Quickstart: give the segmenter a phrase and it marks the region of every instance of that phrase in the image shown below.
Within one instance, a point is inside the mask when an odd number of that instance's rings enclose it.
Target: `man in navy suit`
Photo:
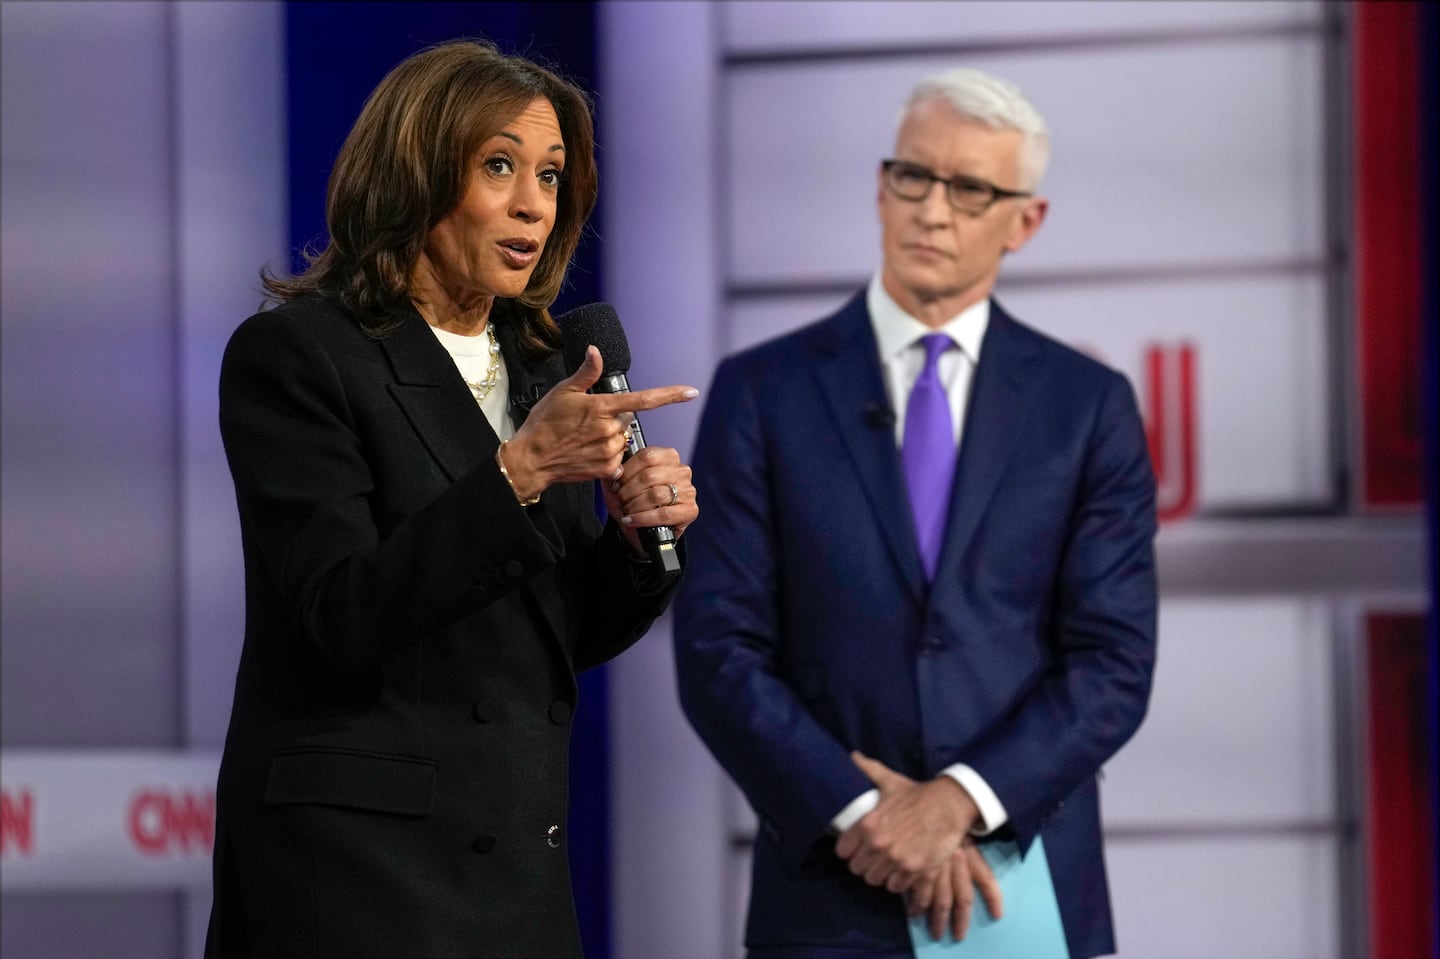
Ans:
[[[1004,255],[1021,249],[1046,219],[1047,202],[1036,194],[1049,149],[1045,121],[1013,85],[974,71],[956,69],[916,86],[901,117],[893,157],[879,164],[877,190],[884,257],[869,286],[828,319],[726,359],[717,371],[699,433],[693,469],[706,477],[706,517],[690,530],[690,572],[676,603],[675,638],[681,701],[689,719],[759,814],[746,942],[752,959],[888,959],[912,955],[905,914],[926,915],[933,932],[964,933],[977,889],[992,915],[1003,912],[999,887],[977,845],[1006,842],[1023,855],[1044,850],[1069,956],[1086,957],[1114,952],[1096,784],[1102,764],[1135,732],[1146,710],[1155,653],[1154,480],[1133,392],[1123,376],[1017,322],[990,296]]]

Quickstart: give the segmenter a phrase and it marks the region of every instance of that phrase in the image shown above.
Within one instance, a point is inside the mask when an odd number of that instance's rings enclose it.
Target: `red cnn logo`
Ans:
[[[1145,382],[1144,401],[1147,438],[1157,482],[1157,515],[1162,523],[1189,516],[1195,509],[1197,497],[1196,470],[1196,413],[1195,348],[1187,342],[1174,347],[1151,346],[1145,352]]]
[[[214,845],[215,797],[213,790],[197,794],[186,791],[175,793],[162,789],[148,789],[140,792],[132,799],[128,814],[128,834],[134,846],[145,855],[160,856],[172,851],[208,853]]]
[[[27,787],[15,794],[8,790],[0,791],[0,856],[11,856],[17,854],[28,857],[33,851],[34,823],[34,796]]]

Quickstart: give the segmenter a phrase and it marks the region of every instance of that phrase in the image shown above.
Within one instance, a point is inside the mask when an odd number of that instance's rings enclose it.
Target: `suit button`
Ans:
[[[546,832],[546,842],[549,847],[553,849],[558,849],[561,845],[561,827],[557,825],[550,825]]]
[[[489,834],[484,834],[473,841],[472,846],[473,851],[478,854],[483,854],[487,853],[493,849],[496,843],[496,837]]]
[[[547,711],[550,719],[555,725],[564,725],[571,717],[572,713],[572,709],[569,703],[562,700],[553,702]]]
[[[494,721],[497,712],[495,708],[492,704],[485,702],[478,702],[474,704],[473,713],[475,720],[480,723],[488,723]]]
[[[523,566],[520,561],[513,559],[506,562],[503,569],[505,576],[509,579],[516,579],[523,573]]]

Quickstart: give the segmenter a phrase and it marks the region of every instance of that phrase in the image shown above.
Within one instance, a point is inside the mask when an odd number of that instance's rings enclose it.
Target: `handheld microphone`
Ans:
[[[600,378],[589,390],[595,394],[631,393],[627,375],[630,364],[630,353],[626,336],[615,309],[609,303],[597,302],[578,307],[556,318],[562,334],[564,357],[567,371],[572,372],[583,364],[588,346],[593,345],[599,349],[604,363],[604,370]],[[669,527],[643,527],[636,530],[650,560],[657,563],[665,574],[678,574],[681,569],[674,531]],[[624,458],[628,459],[647,445],[638,418],[631,412],[628,427],[630,435],[629,448]]]

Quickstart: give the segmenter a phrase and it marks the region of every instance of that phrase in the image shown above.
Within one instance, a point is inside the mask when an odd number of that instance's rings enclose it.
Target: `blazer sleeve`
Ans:
[[[237,493],[251,579],[262,573],[277,594],[296,634],[338,673],[362,672],[374,666],[381,657],[497,600],[562,557],[566,545],[550,510],[521,508],[493,462],[483,462],[381,536],[371,508],[382,470],[394,478],[424,465],[380,461],[361,439],[350,397],[331,356],[306,324],[272,311],[248,319],[231,338],[221,366],[220,427]]]
[[[705,486],[706,512],[688,533],[694,564],[677,597],[674,634],[680,704],[696,731],[760,815],[760,827],[792,868],[799,868],[819,840],[829,835],[830,821],[846,804],[872,786],[850,760],[848,750],[815,718],[778,670],[779,616],[777,589],[779,538],[772,511],[764,427],[752,386],[733,359],[718,368],[698,433],[694,470]]]
[[[602,664],[618,655],[641,638],[668,606],[677,590],[679,579],[659,573],[650,561],[636,559],[620,535],[618,526],[611,520],[605,524],[603,533],[586,548],[577,572],[582,579],[584,621],[581,626],[574,655],[574,671],[580,672]],[[687,536],[676,541],[676,550],[683,569],[688,563]],[[598,521],[589,514],[589,523],[599,530]]]
[[[1078,498],[1071,515],[1053,601],[1051,632],[1054,654],[1050,670],[1005,718],[960,757],[982,776],[1006,807],[1009,823],[1024,849],[1074,789],[1089,778],[1132,736],[1146,714],[1156,649],[1157,588],[1153,541],[1156,529],[1155,483],[1142,422],[1127,380],[1110,372],[1088,437]]]

